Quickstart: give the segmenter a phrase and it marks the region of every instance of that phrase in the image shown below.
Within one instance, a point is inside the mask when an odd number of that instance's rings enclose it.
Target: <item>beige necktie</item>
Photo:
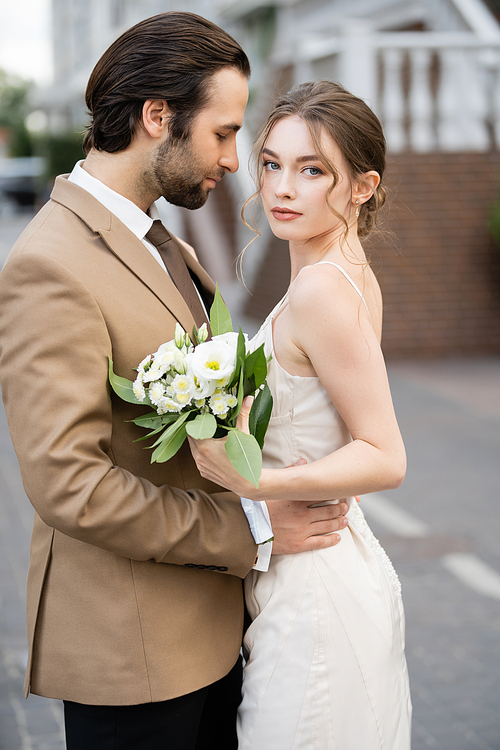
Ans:
[[[186,264],[178,246],[163,225],[160,220],[154,220],[152,227],[145,236],[157,249],[173,282],[179,291],[187,305],[193,317],[198,328],[204,323],[206,323],[210,334],[210,329],[208,319]]]

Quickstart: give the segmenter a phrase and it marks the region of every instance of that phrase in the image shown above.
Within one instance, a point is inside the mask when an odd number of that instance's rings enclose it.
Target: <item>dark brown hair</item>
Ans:
[[[302,84],[294,88],[277,101],[257,138],[253,151],[258,195],[261,189],[263,168],[262,152],[273,126],[281,119],[295,115],[301,117],[308,128],[316,153],[334,177],[327,198],[339,181],[337,169],[328,157],[321,145],[321,135],[323,130],[329,134],[338,146],[347,164],[351,179],[360,179],[364,173],[375,170],[382,179],[385,168],[386,147],[385,138],[378,118],[363,100],[350,93],[339,84],[329,81],[316,81]],[[380,183],[370,199],[359,207],[358,236],[363,237],[369,234],[375,225],[378,210],[386,200],[386,190]],[[343,221],[347,230],[347,223],[344,217],[340,217]]]
[[[144,20],[124,32],[106,51],[97,63],[89,79],[85,99],[92,120],[84,137],[84,150],[87,154],[91,148],[108,152],[119,152],[129,146],[142,113],[144,102],[149,99],[166,100],[173,114],[169,124],[171,137],[184,140],[189,136],[191,120],[206,103],[210,94],[211,76],[223,67],[233,67],[248,79],[250,68],[247,56],[236,41],[222,29],[211,22],[195,14],[182,12],[166,12]]]

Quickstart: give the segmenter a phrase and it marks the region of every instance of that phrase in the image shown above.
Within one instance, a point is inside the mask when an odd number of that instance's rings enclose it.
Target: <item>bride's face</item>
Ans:
[[[339,182],[327,198],[328,191],[333,182],[333,176],[321,162],[315,151],[307,126],[299,116],[289,116],[278,121],[271,130],[262,153],[263,169],[261,194],[265,212],[273,233],[281,239],[303,242],[315,237],[325,236],[344,228],[344,224],[329,208],[328,204],[348,221],[352,211],[351,184],[345,161],[338,147],[329,134],[323,131],[320,145],[337,170]]]

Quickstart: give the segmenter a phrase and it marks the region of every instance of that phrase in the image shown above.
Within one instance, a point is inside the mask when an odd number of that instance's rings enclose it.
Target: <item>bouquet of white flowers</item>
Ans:
[[[150,462],[165,462],[174,456],[188,435],[197,439],[227,436],[225,447],[229,459],[238,472],[257,487],[262,469],[262,449],[272,407],[272,397],[266,382],[268,360],[265,355],[263,345],[254,351],[249,351],[247,337],[240,329],[238,334],[233,331],[231,317],[217,289],[210,313],[212,339],[207,341],[208,334],[206,324],[193,331],[194,344],[181,326],[177,323],[174,339],[161,345],[156,353],[147,355],[137,367],[137,377],[133,382],[113,373],[113,360],[109,359],[109,380],[114,392],[125,401],[153,407],[155,411],[137,417],[133,423],[150,431],[140,441],[157,434]],[[250,435],[236,429],[236,420],[246,395],[255,395],[250,415]]]

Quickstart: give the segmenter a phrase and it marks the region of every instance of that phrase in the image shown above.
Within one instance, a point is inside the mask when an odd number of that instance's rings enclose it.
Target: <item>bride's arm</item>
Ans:
[[[398,487],[404,477],[406,468],[405,450],[395,416],[382,352],[368,314],[358,295],[338,272],[326,273],[312,267],[303,270],[292,287],[289,300],[288,321],[289,341],[287,351],[297,351],[297,362],[303,356],[304,361],[309,361],[350,432],[352,441],[324,458],[309,464],[281,469],[264,469],[258,489],[241,478],[228,461],[220,441],[199,441],[193,451],[202,475],[240,494],[253,499],[270,501],[278,499],[318,501],[352,496]]]

